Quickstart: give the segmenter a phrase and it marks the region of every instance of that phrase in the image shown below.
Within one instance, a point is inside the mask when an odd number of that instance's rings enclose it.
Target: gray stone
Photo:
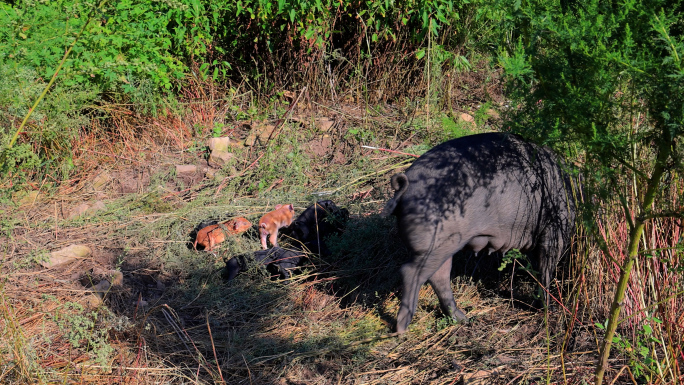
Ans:
[[[108,280],[102,280],[97,284],[92,287],[91,290],[101,298],[103,298],[106,293],[108,292],[112,285],[111,284]]]
[[[140,299],[134,302],[135,307],[136,306],[144,308],[148,306],[149,306],[148,302],[143,299]]]

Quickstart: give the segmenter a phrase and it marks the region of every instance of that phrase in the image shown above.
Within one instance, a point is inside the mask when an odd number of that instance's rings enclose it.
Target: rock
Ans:
[[[274,130],[275,130],[275,126],[270,124],[259,124],[254,126],[247,137],[244,142],[245,146],[253,146],[258,139],[261,144],[266,143]]]
[[[94,276],[98,276],[103,277],[109,274],[109,270],[105,270],[105,269],[98,266],[97,266],[92,269],[92,275]]]
[[[97,200],[90,208],[87,212],[88,214],[92,214],[96,212],[106,210],[107,207],[106,206],[104,202],[100,200]]]
[[[459,117],[459,120],[470,123],[474,123],[474,117],[466,113],[462,113]]]
[[[331,131],[335,124],[335,121],[330,119],[331,118],[323,117],[325,118],[316,119],[314,124],[315,124],[316,129],[323,133]]]
[[[182,175],[190,176],[196,173],[198,169],[197,166],[193,165],[176,165],[176,176],[184,176]],[[215,139],[217,138],[212,138]]]
[[[103,284],[104,280],[108,281],[110,284],[110,286],[118,286],[123,285],[123,273],[117,270],[106,270],[102,268],[98,267],[94,267],[92,270],[92,277],[102,277],[105,279],[99,284]]]
[[[254,145],[256,143],[257,137],[256,133],[252,132],[250,132],[250,134],[245,138],[244,142],[244,146],[250,147]]]
[[[295,100],[296,96],[294,92],[292,91],[287,90],[283,90],[283,95],[287,101],[291,103],[292,102]]]
[[[46,268],[50,268],[79,259],[87,258],[92,254],[92,250],[88,246],[82,245],[71,245],[58,251],[52,252],[49,257],[47,261],[42,261],[41,265]]]
[[[17,201],[15,198],[15,202],[20,206],[29,205],[31,205],[38,201],[42,197],[39,191],[31,191],[26,194],[21,196]]]
[[[212,168],[207,167],[203,167],[202,170],[201,170],[205,177],[212,179],[215,177],[216,173]]]
[[[266,144],[267,141],[275,129],[275,125],[266,124],[258,127],[259,128],[259,132],[258,136],[261,144]]]
[[[300,93],[301,92],[296,92],[285,90],[284,92],[283,90],[283,95],[287,102],[291,104],[295,102]],[[299,104],[295,107],[298,109],[303,110],[307,108],[307,104],[304,102],[303,98],[300,97]]]
[[[102,304],[102,298],[101,298],[97,295],[93,293],[88,293],[83,299],[83,305],[84,305],[88,308],[95,308]]]
[[[473,373],[463,373],[463,383],[470,385],[484,385],[490,383],[489,377],[491,372],[484,370],[480,370]]]
[[[469,130],[473,130],[476,129],[476,124],[474,120],[473,116],[470,115],[466,113],[461,113],[459,116],[458,121],[463,127]]]
[[[235,155],[231,153],[227,152],[213,151],[210,156],[208,160],[208,164],[213,167],[222,167],[228,163]]]
[[[509,365],[517,361],[512,357],[507,355],[501,354],[497,356],[496,355],[495,360],[500,364],[505,365]]]
[[[99,200],[91,206],[87,203],[83,203],[75,207],[66,218],[70,219],[74,219],[80,217],[84,215],[92,215],[99,211],[105,210],[106,206],[103,201]]]
[[[108,183],[112,180],[112,177],[106,172],[102,172],[93,180],[92,185],[95,191],[96,190],[101,190]]]
[[[116,270],[112,270],[111,272],[110,270],[111,278],[111,285],[114,286],[122,286],[124,277],[122,272]]]
[[[329,136],[326,136],[310,141],[306,146],[309,152],[313,153],[315,156],[320,157],[327,155],[330,150],[332,146],[332,140]]]
[[[228,152],[231,146],[235,144],[231,138],[227,137],[219,137],[215,138],[211,138],[207,140],[207,144],[211,152],[217,151],[222,152]]]
[[[502,366],[489,370],[478,370],[475,372],[470,372],[463,373],[462,378],[464,384],[469,385],[487,385],[492,383],[494,379],[498,378],[502,373],[503,366]]]
[[[339,151],[335,151],[333,155],[333,163],[338,164],[345,164],[347,163],[347,159],[343,152]]]
[[[83,215],[90,209],[90,206],[86,203],[81,203],[81,204],[72,209],[70,213],[67,217],[69,219],[74,219]]]
[[[108,292],[112,285],[111,284],[108,280],[102,280],[91,288],[91,291],[98,295],[102,299],[107,292]]]

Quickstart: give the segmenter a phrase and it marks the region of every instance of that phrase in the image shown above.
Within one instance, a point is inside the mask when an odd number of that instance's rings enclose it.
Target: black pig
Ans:
[[[304,247],[317,254],[328,254],[323,239],[333,234],[338,234],[342,232],[349,217],[349,211],[344,208],[340,209],[332,200],[320,200],[315,203],[302,212],[283,233],[289,236],[300,243]]]
[[[401,267],[403,290],[401,304],[397,317],[397,332],[405,332],[415,313],[420,286],[428,280],[435,291],[445,313],[457,319],[466,320],[466,316],[456,305],[450,283],[450,275],[453,254],[463,249],[477,251],[502,252],[516,248],[530,257],[540,272],[542,284],[548,288],[561,255],[568,247],[574,232],[575,207],[568,176],[562,171],[558,159],[550,149],[526,142],[518,136],[502,133],[485,133],[451,140],[435,147],[420,157],[405,172],[394,175],[390,182],[396,194],[385,205],[384,215],[395,214],[400,234],[410,251],[412,259]]]

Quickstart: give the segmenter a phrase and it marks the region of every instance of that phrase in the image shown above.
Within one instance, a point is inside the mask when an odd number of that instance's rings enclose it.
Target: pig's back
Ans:
[[[541,213],[546,180],[554,175],[555,159],[549,150],[523,142],[519,137],[502,133],[492,133],[469,136],[449,141],[435,147],[420,157],[405,173],[409,182],[408,187],[397,206],[397,214],[402,232],[411,237],[421,237],[424,230],[436,234],[438,243],[449,240],[457,242],[483,236],[495,238],[497,243],[507,245],[515,243],[512,247],[522,247],[533,243],[532,239],[542,225],[538,220]]]

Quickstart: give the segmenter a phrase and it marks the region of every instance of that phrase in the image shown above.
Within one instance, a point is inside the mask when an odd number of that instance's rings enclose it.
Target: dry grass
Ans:
[[[409,106],[366,109],[353,105],[312,104],[311,109],[294,111],[303,123],[287,123],[269,145],[236,149],[236,161],[211,177],[187,183],[173,173],[173,164],[202,164],[205,154],[198,149],[218,122],[225,124],[222,134],[243,138],[246,121],[224,120],[225,115],[251,107],[249,94],[223,94],[203,83],[185,89],[184,110],[156,118],[137,116],[125,106],[110,106],[110,119],[82,132],[78,165],[81,172],[47,197],[27,206],[2,208],[3,256],[0,266],[0,383],[140,383],[313,384],[452,384],[591,383],[600,330],[593,325],[604,320],[624,244],[625,227],[613,213],[599,219],[609,254],[603,254],[587,236],[579,235],[576,250],[559,272],[556,296],[561,303],[547,314],[520,303],[526,296],[509,295],[510,273],[484,274],[470,280],[467,260],[463,261],[464,271],[453,282],[456,300],[473,321],[469,324],[454,324],[441,316],[436,296],[427,285],[421,291],[419,309],[408,334],[399,337],[391,333],[399,302],[397,270],[405,255],[392,222],[375,216],[388,194],[387,178],[411,158],[359,148],[362,143],[412,152],[428,147],[424,143],[445,138],[438,125],[424,131],[425,117]],[[290,280],[273,280],[256,267],[226,284],[221,277],[222,259],[260,248],[255,232],[224,242],[217,256],[188,249],[189,233],[202,219],[244,216],[254,221],[277,202],[291,201],[299,212],[319,197],[328,197],[353,212],[346,233],[330,241],[331,258],[313,258]],[[681,231],[677,222],[656,221],[647,233],[648,249],[662,249],[662,258],[645,258],[634,277],[623,335],[635,342],[646,321],[654,330],[656,342],[650,342],[662,371],[652,380],[675,378],[680,374],[682,321],[680,253],[676,249]],[[90,245],[94,256],[63,267],[44,269],[36,264],[46,253],[74,243]],[[617,349],[608,376],[614,384],[634,384],[634,355],[625,349]],[[124,273],[124,284],[111,289],[101,304],[88,289],[114,267]],[[98,199],[108,202],[106,210],[80,218],[66,219],[75,204]],[[337,120],[332,132],[323,135],[305,123],[321,115]],[[534,280],[516,273],[515,287],[534,286]],[[111,177],[102,185],[95,183],[104,172]],[[660,324],[647,317],[645,309],[665,322]],[[284,110],[276,107],[273,117],[280,118]]]

